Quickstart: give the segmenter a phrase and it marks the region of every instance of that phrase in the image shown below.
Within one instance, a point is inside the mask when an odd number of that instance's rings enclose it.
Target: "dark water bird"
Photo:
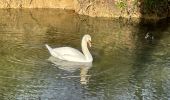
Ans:
[[[145,39],[149,40],[153,40],[154,38],[153,34],[151,32],[147,32],[145,36]]]

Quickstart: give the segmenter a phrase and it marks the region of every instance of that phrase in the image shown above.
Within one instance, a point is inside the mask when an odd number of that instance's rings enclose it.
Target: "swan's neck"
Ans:
[[[92,56],[89,51],[87,45],[87,40],[86,42],[84,38],[83,37],[82,42],[81,47],[82,45],[82,51],[84,55],[87,62],[91,62],[93,60]]]

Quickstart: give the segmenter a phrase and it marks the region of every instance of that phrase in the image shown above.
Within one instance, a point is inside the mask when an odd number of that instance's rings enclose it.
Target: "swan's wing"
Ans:
[[[61,56],[65,56],[63,55],[70,56],[82,56],[80,57],[84,56],[81,52],[76,49],[69,47],[59,47],[61,48],[57,48],[53,49],[53,53],[54,52],[60,55]]]
[[[69,47],[59,47],[61,48],[57,48],[53,49],[53,52],[52,53],[54,57],[58,57],[60,59],[70,61],[77,62],[77,61],[81,62],[85,61],[85,57],[81,52],[76,49]]]

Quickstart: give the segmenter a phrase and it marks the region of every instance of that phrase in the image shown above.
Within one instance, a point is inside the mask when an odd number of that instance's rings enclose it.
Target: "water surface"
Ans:
[[[75,100],[166,100],[170,99],[170,22],[166,19],[158,21],[152,21],[148,22],[141,19],[139,24],[135,19],[130,20],[124,19],[93,18],[77,15],[71,11],[52,9],[34,9],[30,10],[26,9],[22,10],[14,9],[9,9],[7,10],[0,10],[0,79],[0,99],[3,100]],[[92,37],[92,47],[90,50],[94,58],[94,63],[90,66],[71,66],[63,67],[50,61],[50,55],[44,45],[48,43],[51,47],[70,46],[81,50],[81,39],[84,34],[90,34]],[[148,32],[152,35],[153,39],[146,39],[145,37]]]

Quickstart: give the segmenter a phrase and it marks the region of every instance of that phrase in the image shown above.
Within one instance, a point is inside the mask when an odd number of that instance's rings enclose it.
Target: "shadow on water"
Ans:
[[[155,49],[160,47],[158,47],[158,46],[160,42],[163,37],[164,33],[169,25],[168,24],[168,19],[164,19],[153,23],[147,22],[146,23],[142,20],[139,26],[139,32],[137,34],[138,40],[136,44],[136,48],[141,48],[136,50],[138,51],[135,51],[136,55],[136,59],[134,61],[134,65],[132,66],[134,70],[132,77],[136,80],[134,81],[138,83],[133,83],[137,85],[136,94],[137,95],[139,99],[145,98],[145,96],[142,96],[142,95],[144,92],[144,88],[146,88],[148,83],[146,82],[145,84],[146,79],[151,80],[151,81],[153,80],[146,77],[150,77],[151,72],[149,72],[148,69],[152,69],[150,71],[154,68],[154,66],[152,64],[154,60],[152,56]],[[159,92],[163,92],[162,89],[158,88],[155,88],[156,90],[157,97],[155,98],[161,98],[161,94],[163,94]],[[162,87],[162,84],[161,84],[156,83],[161,86],[156,86],[158,87]],[[149,37],[147,39],[146,37],[149,33]],[[158,68],[161,70],[163,69],[163,65],[162,68]],[[147,95],[146,97],[149,95],[150,94],[145,94]],[[161,80],[159,80],[160,82],[161,83]],[[150,97],[152,97],[152,96],[148,96]],[[153,68],[149,68],[152,67],[153,67]],[[161,75],[161,72],[160,73]]]
[[[161,48],[160,43],[161,40],[167,35],[166,32],[167,31],[169,26],[170,26],[168,18],[160,19],[158,21],[157,17],[164,17],[168,16],[168,11],[169,9],[167,0],[159,1],[161,0],[154,0],[156,1],[150,0],[144,0],[142,1],[141,2],[140,11],[142,15],[140,21],[138,30],[136,36],[137,34],[138,39],[136,43],[136,52],[135,50],[136,55],[133,66],[132,67],[134,70],[132,74],[131,80],[132,84],[134,84],[136,90],[135,91],[135,95],[136,95],[135,99],[141,99],[139,100],[146,99],[160,99],[162,98],[167,99],[168,95],[164,90],[163,84],[163,80],[159,79],[156,78],[161,77],[162,71],[164,68],[163,63],[165,62],[161,61],[155,64],[154,62],[158,57],[154,59],[153,57],[154,53],[157,48]],[[154,72],[151,70],[160,70]],[[150,18],[154,17],[155,17],[155,19],[151,19]],[[164,60],[164,59],[160,57],[158,58]],[[145,17],[150,19],[148,19],[144,19]],[[160,6],[163,5],[165,6]]]
[[[166,19],[164,19],[154,22],[145,21],[147,22],[144,21],[146,20],[141,20],[140,24],[139,25],[139,29],[136,35],[137,35],[138,39],[137,43],[136,44],[136,48],[140,48],[142,50],[140,51],[136,51],[137,54],[141,54],[137,57],[136,61],[139,62],[141,61],[145,63],[150,62],[150,55],[152,55],[152,53],[159,44],[160,40],[163,38],[164,32],[169,26],[168,21],[170,20]],[[146,39],[146,37],[149,33],[149,35]]]

